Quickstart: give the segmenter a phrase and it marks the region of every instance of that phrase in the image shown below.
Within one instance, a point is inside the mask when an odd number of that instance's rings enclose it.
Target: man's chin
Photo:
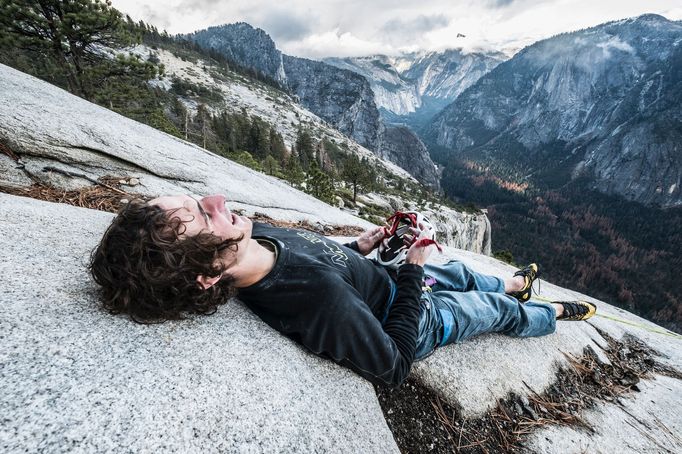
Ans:
[[[245,238],[250,239],[252,235],[253,223],[253,221],[249,218],[245,216],[239,216],[240,220],[244,225],[244,232]]]
[[[239,224],[243,224],[247,225],[252,226],[252,220],[246,216],[236,216],[236,218],[235,225]]]

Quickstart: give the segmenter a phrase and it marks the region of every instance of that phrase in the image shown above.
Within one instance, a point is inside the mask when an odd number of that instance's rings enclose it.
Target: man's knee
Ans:
[[[515,318],[514,323],[510,324],[507,334],[516,337],[532,337],[548,335],[554,332],[556,328],[556,321],[550,306],[542,305],[526,305],[522,306],[517,303],[518,313]]]
[[[464,278],[471,274],[469,269],[461,262],[456,260],[452,260],[444,265],[448,269],[449,273]]]

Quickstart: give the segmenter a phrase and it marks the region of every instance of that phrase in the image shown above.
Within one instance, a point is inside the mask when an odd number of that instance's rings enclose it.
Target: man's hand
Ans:
[[[428,239],[428,234],[426,231],[422,231],[416,239],[416,240],[409,248],[406,257],[405,263],[418,265],[423,267],[428,258],[437,247],[432,241]]]
[[[373,251],[374,249],[378,247],[381,241],[384,237],[384,227],[376,227],[365,232],[356,240],[358,247],[359,251],[362,255],[366,255]]]

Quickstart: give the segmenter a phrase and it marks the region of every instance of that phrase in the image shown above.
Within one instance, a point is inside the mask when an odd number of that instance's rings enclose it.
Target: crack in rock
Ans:
[[[530,434],[548,425],[560,425],[578,427],[588,431],[595,431],[582,417],[584,411],[609,402],[618,403],[628,394],[640,391],[639,382],[643,379],[652,379],[656,374],[682,379],[682,373],[655,360],[661,355],[630,334],[618,340],[601,331],[609,346],[605,351],[610,363],[600,360],[591,348],[586,347],[581,357],[569,357],[569,367],[560,367],[554,382],[543,394],[532,393],[526,397],[512,394],[498,402],[496,407],[478,418],[461,418],[461,409],[450,405],[416,379],[410,378],[398,389],[376,388],[378,398],[387,422],[401,451],[407,453],[452,453],[525,452],[524,442]]]

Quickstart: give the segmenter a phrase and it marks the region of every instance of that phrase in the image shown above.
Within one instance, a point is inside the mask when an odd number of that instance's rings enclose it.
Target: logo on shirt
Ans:
[[[318,236],[308,232],[297,232],[298,235],[314,244],[321,244],[324,248],[323,252],[330,257],[331,261],[335,264],[343,267],[347,267],[346,262],[349,258],[337,243],[328,243]]]

